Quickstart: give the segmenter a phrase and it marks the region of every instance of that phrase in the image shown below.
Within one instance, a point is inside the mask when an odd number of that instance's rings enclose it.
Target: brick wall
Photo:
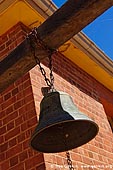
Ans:
[[[0,132],[1,133],[0,140],[1,145],[0,150],[1,167],[0,170],[15,170],[40,169],[45,166],[44,165],[44,161],[43,154],[38,153],[30,149],[29,144],[29,138],[36,125],[37,121],[36,113],[35,109],[34,100],[30,78],[30,77],[29,73],[28,73],[18,80],[7,89],[0,95],[0,123],[1,127]],[[23,24],[19,23],[17,25],[12,28],[1,37],[0,38],[0,42],[4,43],[1,46],[1,51],[2,59],[14,48],[23,40],[25,36],[26,28]],[[8,48],[8,53],[7,51]]]
[[[70,152],[73,162],[74,167],[79,170],[82,169],[109,169],[112,167],[113,163],[113,138],[111,129],[108,121],[106,115],[103,104],[101,102],[101,98],[105,98],[103,99],[108,100],[111,102],[113,101],[113,93],[107,89],[93,78],[86,73],[73,63],[60,54],[56,55],[54,55],[53,60],[55,83],[55,85],[56,89],[67,92],[71,95],[79,110],[83,112],[95,121],[99,126],[99,132],[95,139],[94,139],[87,144],[76,149],[74,149]],[[30,71],[31,82],[33,87],[33,93],[35,100],[35,104],[37,109],[37,113],[39,113],[39,104],[41,96],[40,88],[46,85],[37,66]],[[44,158],[46,163],[46,166],[47,170],[59,169],[58,170],[64,169],[68,169],[66,161],[66,157],[64,152],[59,154],[44,154]],[[49,73],[49,71],[45,64],[44,63],[44,67],[47,73]]]
[[[42,98],[41,90],[40,90],[42,86],[46,86],[44,80],[39,70],[38,66],[36,66],[28,73],[18,80],[1,94],[0,99],[1,106],[0,111],[1,137],[1,170],[45,170],[61,170],[68,169],[66,159],[65,152],[57,154],[42,154],[32,150],[29,146],[29,139],[33,130],[37,123],[37,119],[39,116],[39,105]],[[105,109],[101,99],[108,101],[112,104],[113,98],[113,93],[107,89],[93,78],[86,73],[73,63],[67,59],[59,53],[56,55],[54,55],[53,60],[54,69],[55,85],[56,89],[67,92],[72,96],[73,100],[76,104],[79,109],[94,120],[99,126],[99,132],[95,139],[84,145],[71,151],[70,152],[73,163],[74,169],[80,170],[103,169],[108,170],[113,168],[113,140],[112,131],[106,116]],[[26,28],[20,23],[12,28],[0,38],[2,43],[0,44],[1,54],[2,59],[14,48],[24,39]],[[49,61],[45,60],[43,66],[47,72],[47,76],[49,72],[47,65]],[[11,33],[14,38],[14,42],[9,36]],[[11,44],[13,46],[11,49]]]

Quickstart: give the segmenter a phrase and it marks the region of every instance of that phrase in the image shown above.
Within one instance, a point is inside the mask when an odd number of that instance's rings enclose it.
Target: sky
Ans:
[[[95,20],[90,24],[82,30],[84,34],[85,33],[100,49],[112,60],[113,60],[113,7],[112,7],[109,9]],[[61,7],[66,1],[67,0],[53,0],[53,2],[58,6],[56,7]]]

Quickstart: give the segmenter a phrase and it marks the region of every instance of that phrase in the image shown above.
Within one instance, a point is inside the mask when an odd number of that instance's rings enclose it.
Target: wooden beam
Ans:
[[[63,44],[72,37],[79,32],[90,23],[96,19],[99,16],[113,5],[113,0],[103,0],[105,1],[99,0],[68,0],[67,2],[42,24],[37,30],[39,35],[47,45],[51,48],[57,48]]]
[[[71,38],[80,31],[86,26],[90,23],[96,18],[113,5],[113,0],[103,0],[105,1],[99,0],[69,0],[40,26],[37,28],[37,32],[40,38],[48,47],[52,49],[56,49],[66,42],[68,40]],[[25,39],[21,44],[2,61],[0,63],[0,92],[1,92],[5,89],[12,83],[36,65],[36,63],[30,48],[30,46],[27,40]],[[47,57],[49,55],[47,51],[42,48],[41,50],[37,45],[36,50],[40,60],[43,58]]]
[[[28,40],[26,38],[22,43],[3,60],[0,63],[0,92],[2,92],[4,90],[11,84],[20,77],[31,69],[36,65],[36,60],[35,62],[34,56],[32,52],[32,50]],[[35,45],[37,44],[33,42],[33,38],[32,40],[32,45],[33,43],[37,50],[36,53],[38,57],[39,55],[40,60],[48,56],[50,54],[42,48],[38,46]]]

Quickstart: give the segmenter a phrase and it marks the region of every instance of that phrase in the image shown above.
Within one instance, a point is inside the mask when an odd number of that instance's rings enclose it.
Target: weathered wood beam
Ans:
[[[48,46],[52,48],[57,48],[63,44],[72,37],[79,32],[90,23],[96,19],[99,16],[113,5],[113,0],[72,0],[68,0],[67,2],[42,24],[37,30],[39,35]]]
[[[22,43],[3,60],[0,63],[0,92],[2,92],[4,90],[11,84],[16,80],[27,72],[31,69],[36,65],[36,60],[35,62],[34,56],[32,52],[32,50],[28,40],[26,38]],[[34,42],[34,46],[36,46],[36,53],[38,57],[39,55],[40,60],[48,56],[50,54],[46,52],[48,51],[44,51],[43,46],[42,48],[38,46],[37,47],[35,43]],[[32,43],[33,45],[33,42]]]
[[[38,34],[40,38],[46,45],[52,49],[55,49],[59,47],[76,34],[80,31],[86,26],[90,23],[96,18],[113,5],[113,0],[103,0],[105,1],[99,0],[69,0],[40,26],[37,29]],[[29,45],[28,41],[25,39],[21,44],[2,61],[0,63],[0,92],[1,92],[5,89],[12,83],[32,68],[36,65],[34,58]],[[38,46],[37,49],[37,53],[39,57],[40,60],[48,56],[48,53],[42,48],[41,50]]]

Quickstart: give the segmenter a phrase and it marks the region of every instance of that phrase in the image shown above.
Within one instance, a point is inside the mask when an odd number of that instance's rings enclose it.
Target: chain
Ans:
[[[54,78],[53,73],[52,60],[52,55],[50,55],[49,58],[49,63],[50,75],[51,87],[52,91],[54,88]]]
[[[67,150],[67,145],[66,138],[64,138],[69,134],[65,134],[63,125],[61,124],[59,124],[58,129],[59,127],[60,133],[62,136],[66,136],[63,138],[64,147],[65,145],[65,150]],[[66,151],[67,163],[69,167],[70,170],[74,170],[74,168],[72,164],[72,162],[69,151]]]
[[[69,151],[66,151],[67,161],[68,165],[70,170],[74,170],[74,168],[72,164],[72,160],[71,160]]]
[[[35,28],[30,32],[31,33],[27,35],[28,40],[30,41],[30,45],[32,49],[35,60],[38,65],[41,72],[47,85],[48,86],[49,86],[51,90],[54,90],[54,78],[53,74],[52,59],[52,54],[57,51],[49,49],[46,45],[45,47],[44,43],[39,39],[36,28]],[[37,55],[36,56],[36,52],[35,48],[36,48],[34,44],[34,41],[32,41],[35,40],[35,44],[36,43],[41,47],[48,52],[49,52],[50,56],[49,54],[49,64],[50,74],[50,78],[49,80],[46,76],[46,72],[42,66],[41,67],[41,63]],[[67,151],[66,150],[67,162],[70,170],[74,170],[72,163],[72,161],[70,157],[70,153]],[[66,148],[66,141],[64,141],[65,145]],[[31,39],[33,38],[33,40]],[[62,128],[61,126],[60,128]]]
[[[54,87],[53,83],[54,84],[53,68],[52,65],[52,55],[55,51],[56,53],[56,50],[51,50],[53,49],[47,48],[49,47],[45,45],[42,41],[43,40],[40,40],[37,32],[37,28],[34,28],[27,36],[27,37],[30,42],[30,44],[34,57],[37,64],[38,65],[42,75],[43,75],[45,81],[47,85],[48,87],[49,85],[49,88],[53,91]],[[47,79],[46,72],[42,66],[41,67],[41,63],[37,55],[36,56],[36,52],[35,47],[36,49],[35,44],[36,43],[39,47],[41,47],[49,53],[49,63],[50,75],[50,80],[48,77]],[[34,42],[35,39],[35,43]]]
[[[38,65],[42,75],[43,75],[45,81],[48,87],[49,86],[51,89],[51,84],[50,80],[46,77],[46,72],[42,66],[41,65],[40,61],[36,55],[34,55],[36,62]]]

